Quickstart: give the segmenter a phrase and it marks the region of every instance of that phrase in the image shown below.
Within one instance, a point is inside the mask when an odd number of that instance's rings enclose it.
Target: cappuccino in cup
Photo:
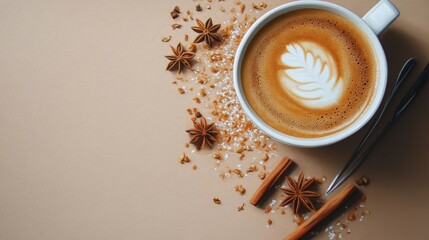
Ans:
[[[245,97],[253,111],[267,124],[278,131],[291,136],[302,138],[313,138],[328,136],[344,130],[357,121],[370,105],[374,97],[379,72],[379,68],[373,44],[359,28],[349,20],[335,13],[320,9],[300,9],[281,15],[262,27],[253,38],[247,47],[241,67],[241,84]]]

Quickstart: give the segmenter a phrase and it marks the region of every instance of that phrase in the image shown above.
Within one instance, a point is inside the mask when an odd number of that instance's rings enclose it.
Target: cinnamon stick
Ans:
[[[357,189],[354,184],[349,184],[340,192],[328,201],[317,211],[308,219],[293,232],[287,236],[284,240],[296,240],[302,237],[316,225],[340,207],[344,203],[353,195]]]
[[[269,176],[264,180],[257,190],[253,195],[250,201],[251,204],[256,206],[258,203],[269,189],[274,186],[281,176],[289,167],[292,164],[292,160],[287,157],[284,157]]]

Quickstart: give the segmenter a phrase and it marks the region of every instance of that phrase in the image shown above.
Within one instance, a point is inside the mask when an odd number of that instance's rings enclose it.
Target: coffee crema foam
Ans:
[[[375,92],[378,69],[374,52],[372,45],[362,32],[348,20],[336,14],[324,10],[306,9],[287,13],[273,20],[262,28],[251,41],[247,49],[242,63],[241,78],[244,92],[249,103],[258,116],[268,124],[279,131],[297,137],[321,137],[333,134],[351,125],[365,112],[372,100]]]

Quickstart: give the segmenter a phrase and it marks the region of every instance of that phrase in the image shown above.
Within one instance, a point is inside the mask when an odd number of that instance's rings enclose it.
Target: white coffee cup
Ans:
[[[235,57],[233,78],[237,95],[245,113],[256,126],[271,137],[278,141],[289,145],[303,147],[317,147],[332,144],[342,140],[348,137],[360,129],[374,116],[382,101],[386,88],[388,71],[386,57],[383,49],[377,36],[395,20],[399,15],[399,11],[389,0],[381,0],[362,18],[345,8],[332,3],[320,1],[300,1],[288,3],[271,10],[258,19],[246,33],[239,46]],[[326,10],[343,16],[357,26],[366,36],[373,46],[378,67],[378,76],[375,90],[375,94],[369,106],[357,121],[346,128],[334,134],[322,137],[312,138],[304,138],[292,136],[281,132],[273,128],[263,121],[254,111],[246,99],[242,86],[241,79],[241,67],[246,49],[259,30],[272,20],[279,16],[295,10],[304,9],[309,8]]]

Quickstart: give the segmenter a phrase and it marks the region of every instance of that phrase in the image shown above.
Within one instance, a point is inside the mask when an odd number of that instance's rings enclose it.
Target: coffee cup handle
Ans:
[[[382,31],[388,27],[400,14],[400,13],[396,6],[392,4],[389,0],[382,0],[379,2],[371,9],[364,15],[363,19],[369,26],[374,32],[376,35],[380,35]]]

